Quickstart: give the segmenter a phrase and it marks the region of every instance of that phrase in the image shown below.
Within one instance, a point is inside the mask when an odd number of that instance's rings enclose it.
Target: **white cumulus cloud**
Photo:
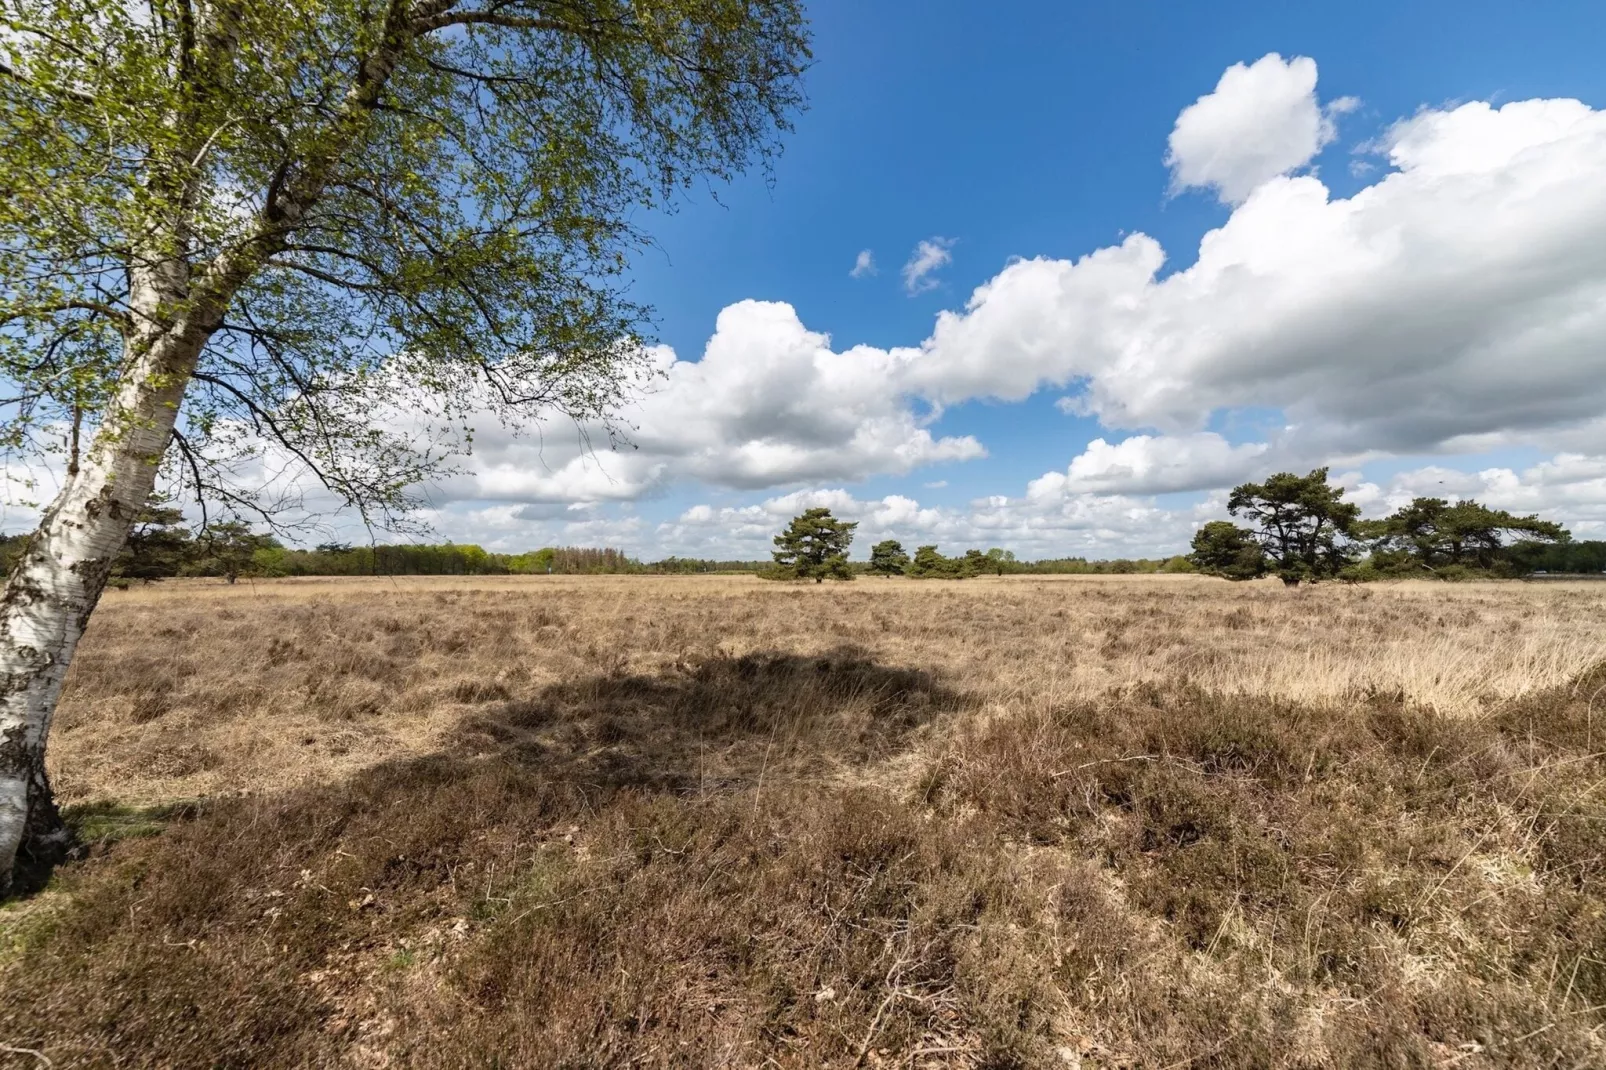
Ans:
[[[1350,198],[1337,198],[1314,176],[1271,177],[1201,242],[1193,264],[1162,279],[1165,255],[1157,241],[1140,233],[1074,260],[1040,258],[1016,261],[975,290],[963,310],[942,313],[922,346],[898,351],[909,387],[946,403],[979,396],[1018,401],[1044,386],[1077,383],[1076,407],[1112,428],[1194,433],[1217,411],[1248,407],[1282,409],[1307,452],[1427,452],[1483,434],[1529,441],[1606,412],[1606,182],[1606,115],[1575,101],[1527,101],[1493,109],[1483,103],[1424,113],[1394,129],[1386,146],[1393,169]]]
[[[664,378],[620,416],[632,427],[629,444],[617,450],[595,449],[575,433],[538,439],[485,427],[476,436],[472,470],[440,489],[445,498],[544,501],[630,500],[681,480],[734,488],[757,488],[824,480],[855,480],[882,473],[905,473],[923,465],[983,457],[983,446],[971,436],[936,437],[893,385],[897,360],[888,352],[864,346],[835,352],[827,336],[805,329],[790,304],[746,301],[724,308],[700,361],[679,360],[668,348],[655,351]],[[591,442],[601,445],[600,431],[594,431]]]
[[[1112,444],[1099,437],[1088,443],[1083,452],[1072,460],[1065,473],[1049,473],[1042,480],[1063,480],[1063,487],[1073,492],[1092,493],[1151,494],[1216,488],[1247,479],[1270,447],[1264,443],[1248,443],[1235,446],[1213,431],[1179,436],[1134,435]]]
[[[877,273],[872,250],[864,249],[857,254],[854,265],[849,273],[851,278],[858,279]]]
[[[1226,69],[1214,89],[1180,112],[1170,137],[1166,161],[1172,170],[1174,188],[1205,187],[1215,188],[1223,203],[1238,204],[1266,180],[1302,167],[1336,137],[1331,115],[1352,109],[1355,102],[1347,97],[1324,109],[1316,97],[1317,65],[1313,59],[1298,56],[1286,61],[1278,53],[1270,53],[1248,66],[1240,62]]]

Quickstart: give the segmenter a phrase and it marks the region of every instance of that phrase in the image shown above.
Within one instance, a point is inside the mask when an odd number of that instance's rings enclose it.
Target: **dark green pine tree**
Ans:
[[[126,543],[114,562],[112,575],[119,580],[138,580],[147,583],[176,576],[186,560],[192,545],[190,533],[182,524],[184,518],[181,510],[169,506],[160,498],[153,495],[146,507],[138,516],[129,531]]]
[[[786,579],[814,579],[817,583],[826,578],[850,581],[853,577],[846,555],[857,523],[836,520],[828,508],[813,508],[794,518],[786,530],[773,539],[778,549],[772,553],[776,564],[775,576]]]
[[[898,541],[889,539],[878,543],[872,547],[869,566],[869,572],[889,577],[897,575],[903,575],[910,562],[909,556]]]
[[[1201,572],[1234,580],[1255,579],[1265,574],[1267,567],[1266,557],[1254,533],[1228,521],[1211,521],[1197,531],[1192,541],[1192,552],[1188,559]]]
[[[1323,466],[1302,477],[1291,473],[1276,473],[1261,484],[1245,483],[1233,489],[1227,504],[1229,515],[1244,515],[1254,523],[1254,538],[1259,542],[1271,569],[1289,586],[1333,577],[1352,562],[1353,554],[1346,542],[1359,518],[1359,507],[1343,501],[1344,489],[1328,483],[1328,469]]]
[[[1404,573],[1412,568],[1431,571],[1447,566],[1466,566],[1488,571],[1503,568],[1519,568],[1512,561],[1512,546],[1518,542],[1563,544],[1571,537],[1561,525],[1532,516],[1516,516],[1504,510],[1491,509],[1471,499],[1451,503],[1443,499],[1420,497],[1385,519],[1359,522],[1356,534],[1371,541],[1373,562],[1382,568]]]
[[[957,569],[957,563],[941,554],[936,544],[918,547],[907,571],[907,575],[924,578],[953,578]]]

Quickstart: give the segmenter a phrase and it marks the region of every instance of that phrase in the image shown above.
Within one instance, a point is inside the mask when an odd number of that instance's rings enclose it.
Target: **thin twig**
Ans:
[[[1103,759],[1086,762],[1068,769],[1050,774],[1051,778],[1058,778],[1080,770],[1099,765],[1120,763],[1136,761],[1153,761],[1160,760],[1161,755],[1141,754],[1115,758]]]

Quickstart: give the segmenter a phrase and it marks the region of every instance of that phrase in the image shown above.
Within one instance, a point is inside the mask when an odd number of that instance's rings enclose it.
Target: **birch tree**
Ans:
[[[371,521],[404,521],[420,485],[469,447],[471,411],[513,422],[550,417],[604,424],[649,365],[641,343],[646,311],[629,300],[620,274],[642,242],[642,207],[671,207],[688,187],[766,165],[797,106],[809,42],[799,0],[0,0],[0,439],[8,469],[39,463],[60,473],[60,488],[7,581],[0,607],[0,881],[19,859],[51,860],[66,842],[43,762],[51,718],[71,657],[126,536],[163,469],[212,507],[264,510],[262,463],[292,463]],[[382,415],[396,412],[428,415],[410,426]]]

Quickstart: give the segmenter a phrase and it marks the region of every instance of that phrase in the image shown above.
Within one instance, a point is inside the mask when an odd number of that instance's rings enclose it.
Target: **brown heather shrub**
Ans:
[[[110,596],[72,673],[53,760],[88,852],[39,895],[6,907],[0,1036],[16,1065],[94,1066],[585,1067],[1582,1067],[1606,1064],[1606,751],[1595,723],[1606,704],[1606,591],[1507,585],[1300,590],[1177,579],[976,581],[960,589],[887,581],[804,591],[728,579],[537,579],[520,582],[282,583],[235,590],[194,584]],[[188,639],[151,641],[157,621]]]

